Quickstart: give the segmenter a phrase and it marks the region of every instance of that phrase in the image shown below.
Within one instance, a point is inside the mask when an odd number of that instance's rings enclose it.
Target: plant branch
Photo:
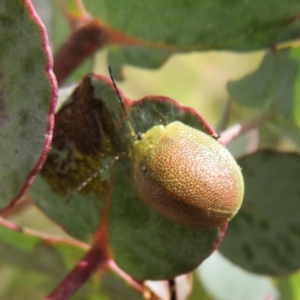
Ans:
[[[259,143],[260,136],[259,131],[257,128],[249,131],[249,139],[247,147],[247,153],[252,153],[256,151],[258,147]]]
[[[117,266],[117,265],[111,258],[108,262],[108,267],[116,273],[122,278],[136,290],[142,293],[143,293],[146,291],[142,283],[134,279]]]
[[[62,83],[73,70],[78,66],[87,58],[93,54],[101,47],[107,42],[107,36],[106,34],[95,20],[91,19],[87,19],[82,26],[76,29],[65,43],[59,50],[54,57],[54,72],[57,79],[58,84],[61,85]]]
[[[105,45],[109,44],[124,45],[130,45],[141,44],[142,41],[115,30],[105,23],[98,19],[93,18],[85,8],[82,0],[75,0],[75,4],[77,7],[78,14],[74,14],[67,9],[64,5],[60,6],[73,32],[64,44],[59,50],[54,57],[54,70],[59,86],[64,81],[71,72],[85,60]]]
[[[267,114],[263,114],[246,123],[242,124],[238,123],[232,126],[224,131],[220,133],[220,142],[224,145],[226,145],[238,137],[254,129],[255,129],[261,125],[268,119],[269,115]]]
[[[106,253],[106,251],[98,248],[92,247],[87,253],[77,264],[74,268],[56,288],[45,300],[66,300],[71,298],[76,292],[99,268],[104,268],[108,260]]]
[[[86,250],[90,249],[90,245],[87,244],[77,240],[69,238],[64,238],[51,235],[18,225],[1,217],[0,218],[0,225],[14,231],[20,232],[28,235],[36,237],[42,239],[48,244],[54,244],[59,243],[72,245],[82,249]]]
[[[42,239],[48,244],[54,244],[59,243],[72,245],[85,250],[90,250],[86,255],[75,267],[54,291],[48,296],[47,300],[52,300],[69,299],[80,287],[98,268],[107,264],[108,267],[115,272],[137,291],[144,293],[145,289],[142,283],[135,280],[118,267],[113,260],[107,258],[106,251],[101,250],[99,247],[90,249],[90,245],[74,239],[68,238],[64,238],[51,235],[28,228],[16,224],[1,217],[0,218],[0,225],[9,229]]]

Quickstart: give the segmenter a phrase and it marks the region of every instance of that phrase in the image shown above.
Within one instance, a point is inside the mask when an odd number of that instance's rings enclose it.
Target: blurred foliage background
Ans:
[[[192,107],[199,111],[213,127],[217,128],[229,97],[226,86],[229,81],[236,80],[256,70],[262,61],[265,52],[261,51],[242,53],[235,53],[227,51],[211,51],[172,55],[163,66],[156,70],[149,70],[126,65],[123,71],[124,81],[117,81],[118,87],[130,98],[136,100],[149,95],[164,95],[180,101],[184,105]],[[195,272],[193,293],[190,299],[250,300],[267,299],[268,294],[275,295],[275,299],[300,299],[300,276],[298,272],[290,276],[282,278],[273,278],[246,273],[226,260],[217,252],[210,258]],[[9,260],[0,260],[0,299],[20,300],[20,294],[23,299],[42,299],[57,284],[57,277],[50,276],[38,268],[32,269],[30,260],[21,273],[16,258]],[[44,232],[62,236],[68,236],[59,226],[52,222],[30,202],[30,195],[27,195],[12,212],[4,216],[18,224]],[[47,27],[54,53],[71,32],[56,1],[48,0],[34,0],[34,5]],[[99,275],[95,277],[74,299],[110,299],[117,300],[125,299],[124,294],[125,289],[129,299],[140,299],[129,287],[120,288],[120,280],[109,274],[106,280],[102,280],[102,286],[99,287]],[[108,76],[108,68],[107,49],[102,49],[93,59],[93,72]],[[235,103],[231,124],[235,121],[242,121],[251,109],[241,108]],[[295,149],[295,144],[281,137],[280,144],[284,149]],[[266,141],[273,142],[274,138],[270,132],[266,131]],[[58,267],[57,273],[62,279],[65,274],[64,270]],[[0,243],[0,252],[6,251],[4,246]],[[100,297],[98,289],[103,290]],[[79,258],[81,253],[75,253]],[[72,265],[65,266],[70,269]]]

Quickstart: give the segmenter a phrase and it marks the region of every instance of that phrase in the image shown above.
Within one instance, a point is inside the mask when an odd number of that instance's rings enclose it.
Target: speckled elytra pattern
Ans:
[[[137,192],[140,198],[154,209],[168,218],[185,226],[203,229],[207,229],[222,225],[233,217],[241,206],[244,190],[243,180],[240,169],[231,155],[217,140],[180,122],[173,122],[166,126],[156,126],[149,130],[141,141],[136,142],[133,148],[132,159],[136,165],[133,169],[133,175]]]

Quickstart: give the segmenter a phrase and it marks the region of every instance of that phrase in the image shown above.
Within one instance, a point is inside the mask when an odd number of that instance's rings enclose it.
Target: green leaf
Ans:
[[[300,127],[297,123],[297,109],[299,105],[297,98],[297,91],[296,87],[299,74],[299,63],[296,58],[299,60],[300,54],[300,49],[286,49],[278,51],[271,51],[267,53],[260,67],[254,72],[235,82],[228,83],[228,90],[231,96],[237,103],[269,113],[270,117],[266,125],[278,133],[291,139],[300,144]]]
[[[293,102],[293,86],[292,84],[297,74],[297,65],[295,61],[289,57],[289,49],[279,51],[271,51],[266,54],[260,66],[257,70],[241,79],[236,82],[230,82],[228,85],[228,90],[233,99],[239,104],[261,109],[267,109],[271,106],[275,104],[277,109],[284,109],[288,111],[289,107],[284,104]]]
[[[76,88],[56,115],[52,146],[51,150],[41,172],[41,176],[37,177],[31,188],[31,192],[34,202],[53,220],[61,225],[72,235],[79,239],[90,241],[93,233],[97,230],[102,210],[109,193],[109,170],[89,183],[86,188],[82,189],[68,204],[67,201],[72,192],[89,177],[103,166],[107,165],[110,161],[109,157],[115,153],[109,140],[103,132],[103,128],[99,120],[105,119],[100,115],[104,113],[101,107],[101,99],[91,97],[93,87],[91,86],[90,77],[87,77],[83,84]],[[115,95],[108,83],[103,84],[111,94]]]
[[[220,0],[202,1],[191,0],[187,1],[174,0],[154,1],[148,1],[130,0],[125,2],[121,0],[107,0],[103,1],[83,0],[84,3],[89,11],[98,18],[115,29],[140,41],[161,46],[176,46],[173,48],[194,50],[225,49],[239,51],[254,50],[269,47],[278,43],[299,37],[300,25],[296,17],[300,9],[300,3],[296,0],[291,0],[287,2],[267,0],[225,2]]]
[[[300,228],[299,224],[300,196],[300,186],[297,180],[300,174],[300,155],[292,153],[281,153],[269,150],[262,150],[240,159],[238,162],[242,169],[245,183],[245,193],[244,202],[238,214],[231,222],[226,235],[219,248],[222,254],[238,265],[252,272],[260,274],[279,275],[290,273],[300,268],[300,260],[299,256],[300,246]]]
[[[47,153],[53,126],[53,113],[57,95],[56,84],[52,71],[50,54],[45,30],[29,1],[14,1],[4,0],[0,6],[0,137],[1,141],[0,146],[1,157],[0,162],[0,209],[4,208],[9,205],[13,198],[15,201],[32,181],[34,176],[41,167]]]
[[[195,268],[202,260],[206,258],[217,245],[225,228],[202,231],[188,229],[170,222],[142,203],[136,195],[130,176],[131,167],[128,158],[125,157],[88,184],[69,204],[66,203],[67,195],[94,172],[109,164],[113,156],[125,151],[128,154],[137,133],[143,133],[155,125],[168,123],[177,120],[210,134],[212,130],[198,114],[191,109],[183,107],[173,100],[163,97],[148,97],[134,103],[123,97],[127,111],[126,115],[118,97],[113,88],[112,83],[103,77],[88,75],[72,94],[57,114],[52,149],[41,173],[41,177],[36,180],[32,188],[34,201],[45,213],[61,225],[71,234],[81,239],[88,240],[95,232],[105,204],[111,205],[108,217],[108,239],[114,257],[117,263],[132,276],[139,278],[155,279],[170,278]]]
[[[209,255],[221,232],[217,229],[206,231],[201,231],[185,228],[167,220],[142,203],[133,188],[130,175],[131,166],[128,159],[124,157],[117,165],[116,175],[112,197],[112,204],[109,216],[109,241],[115,261],[127,272],[136,278],[153,280],[170,278],[194,269],[199,263]],[[164,97],[146,97],[140,101],[134,102],[129,107],[130,119],[136,132],[144,132],[158,124],[167,124],[173,121],[177,120],[205,132],[209,133],[205,123],[192,111],[179,106],[176,102]]]
[[[297,75],[298,67],[297,63],[290,55],[290,48],[278,51],[271,51],[266,54],[260,66],[257,70],[241,79],[236,82],[230,82],[228,85],[228,90],[233,99],[239,104],[261,109],[271,109],[279,111],[285,115],[289,116],[294,99],[294,92],[293,87],[294,81]]]
[[[81,240],[89,242],[91,241],[92,235],[97,229],[100,220],[101,212],[104,207],[104,202],[100,201],[95,194],[91,193],[83,195],[78,194],[67,204],[68,196],[66,195],[61,195],[54,191],[53,190],[41,175],[37,175],[35,180],[30,190],[32,198],[36,205],[52,220],[60,225],[71,235]]]
[[[217,240],[220,233],[220,229],[215,229],[207,231],[202,231],[186,228],[169,221],[141,202],[137,196],[132,186],[130,178],[130,161],[126,158],[121,160],[116,171],[116,176],[112,198],[112,204],[109,215],[109,243],[116,263],[124,270],[132,276],[139,279],[146,279],[157,280],[161,279],[172,278],[180,274],[186,273],[196,268],[211,252]]]
[[[110,188],[111,167],[93,180],[67,203],[68,198],[76,189],[82,183],[94,173],[109,164],[115,155],[127,147],[128,139],[125,131],[123,136],[124,144],[120,149],[116,142],[120,138],[113,126],[119,127],[118,123],[123,110],[117,95],[108,81],[96,76],[92,75],[86,77],[78,88],[61,91],[62,98],[69,93],[69,97],[55,116],[55,125],[51,150],[40,174],[36,179],[31,188],[31,193],[34,203],[53,220],[59,224],[70,234],[79,239],[86,241],[91,241],[93,235],[98,228],[102,211],[109,197],[111,186]],[[107,104],[107,108],[103,105],[104,98]],[[115,121],[115,125],[109,124]]]

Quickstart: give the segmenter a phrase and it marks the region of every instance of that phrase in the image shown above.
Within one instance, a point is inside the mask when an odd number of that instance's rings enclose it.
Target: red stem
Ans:
[[[86,250],[90,249],[90,245],[72,238],[66,238],[54,236],[43,232],[36,231],[36,230],[21,226],[12,222],[1,217],[0,218],[0,225],[14,231],[21,232],[27,235],[33,236],[42,239],[45,243],[50,244],[55,244],[59,243],[63,244],[67,244]]]
[[[56,288],[45,300],[67,300],[71,298],[76,292],[93,274],[96,271],[100,268],[105,266],[107,262],[106,252],[98,248],[91,248],[85,256],[79,261],[75,267]]]
[[[60,85],[74,69],[78,66],[87,58],[93,54],[101,47],[107,42],[107,35],[101,28],[97,22],[93,20],[89,20],[91,21],[86,21],[84,25],[74,31],[66,42],[59,50],[56,54],[54,58],[54,72],[57,79],[58,84]]]
[[[223,145],[226,145],[238,137],[252,130],[257,128],[265,122],[266,122],[268,118],[268,114],[264,114],[246,123],[242,124],[238,123],[232,126],[224,131],[220,133],[220,140]]]
[[[120,268],[118,266],[113,260],[109,260],[108,263],[108,267],[116,273],[122,278],[130,285],[136,290],[142,293],[146,292],[142,282],[140,282],[134,279]]]

